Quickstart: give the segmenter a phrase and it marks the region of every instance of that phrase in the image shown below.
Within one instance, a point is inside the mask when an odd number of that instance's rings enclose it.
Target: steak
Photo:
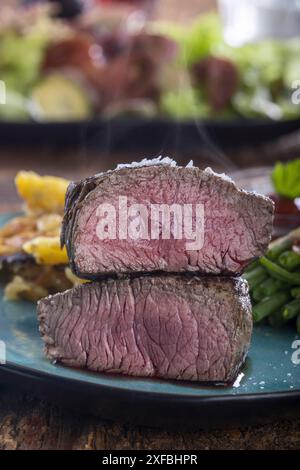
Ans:
[[[236,275],[241,273],[244,267],[254,259],[263,254],[267,247],[271,236],[273,216],[273,202],[267,197],[244,191],[237,188],[233,181],[208,169],[202,170],[196,167],[179,167],[172,164],[157,164],[157,158],[151,166],[144,160],[140,166],[125,166],[72,184],[68,187],[62,233],[62,245],[66,245],[72,271],[80,277],[91,279],[100,279],[106,274],[161,272],[182,272],[191,271],[196,273]],[[149,213],[144,223],[148,228],[148,234],[152,226],[151,207],[164,205],[170,208],[191,206],[192,210],[191,217],[193,227],[197,222],[194,207],[203,207],[202,220],[203,237],[201,246],[193,249],[187,242],[193,238],[185,233],[181,237],[175,234],[175,216],[170,211],[170,237],[164,237],[162,218],[158,223],[158,237],[130,238],[127,233],[125,239],[116,228],[115,237],[98,237],[97,227],[102,220],[99,216],[99,207],[113,206],[117,210],[121,195],[126,201],[126,210],[130,207],[143,206]],[[158,162],[164,163],[166,158]]]
[[[86,368],[93,371],[125,374],[133,376],[154,377],[168,379],[230,383],[234,380],[245,358],[249,345],[252,328],[252,315],[247,283],[240,278],[201,277],[188,275],[170,275],[148,275],[118,279],[110,279],[83,284],[65,292],[50,296],[38,302],[38,314],[41,334],[45,343],[45,350],[48,358],[73,367]]]

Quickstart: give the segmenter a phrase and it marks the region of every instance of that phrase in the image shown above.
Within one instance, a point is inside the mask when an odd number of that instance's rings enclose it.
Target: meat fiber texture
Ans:
[[[122,165],[111,171],[97,175],[77,183],[71,183],[68,189],[62,233],[62,244],[66,245],[72,270],[80,277],[91,279],[99,279],[105,275],[152,272],[187,272],[234,275],[240,274],[251,261],[264,253],[270,241],[272,228],[274,206],[272,201],[267,197],[238,189],[232,180],[209,169],[203,170],[191,165],[184,167],[176,166],[175,162],[169,159],[143,160],[140,164]],[[111,204],[117,207],[119,196],[126,196],[128,206],[138,203],[148,207],[152,204],[182,204],[202,204],[204,209],[204,243],[200,250],[188,250],[186,238],[176,239],[162,239],[161,233],[158,239],[119,239],[98,239],[96,231],[98,221],[97,208],[102,204]]]
[[[98,372],[119,373],[134,376],[223,383],[231,383],[235,378],[245,358],[249,345],[252,328],[252,315],[247,283],[240,278],[203,277],[182,275],[167,275],[153,276],[145,275],[134,278],[111,279],[83,284],[65,292],[45,298],[38,303],[38,313],[41,334],[45,343],[46,356],[52,361],[57,361],[70,366],[89,369]]]

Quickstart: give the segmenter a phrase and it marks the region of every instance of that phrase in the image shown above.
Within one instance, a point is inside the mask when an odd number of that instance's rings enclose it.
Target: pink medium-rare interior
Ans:
[[[255,195],[252,202],[249,193],[240,192],[239,198],[233,197],[233,193],[238,191],[225,181],[215,188],[212,179],[200,179],[196,177],[188,180],[157,176],[136,181],[125,187],[116,187],[114,192],[102,190],[101,185],[90,193],[78,213],[73,242],[75,256],[74,260],[81,273],[144,271],[198,271],[214,273],[226,272],[231,273],[240,272],[248,261],[259,255],[267,237],[265,223],[270,217],[263,203],[259,215],[254,206],[258,204]],[[128,206],[138,203],[143,204],[150,210],[150,204],[193,204],[204,204],[204,246],[198,251],[185,249],[187,240],[163,239],[153,240],[132,240],[128,236],[127,240],[113,239],[99,240],[96,229],[98,223],[97,208],[105,202],[118,207],[119,196],[127,196]],[[256,228],[254,233],[252,217],[256,218]],[[195,211],[193,211],[193,222],[195,225]],[[149,228],[151,223],[149,216]]]
[[[57,359],[68,365],[87,368],[96,371],[115,372],[137,376],[151,376],[185,380],[227,381],[234,376],[241,364],[248,348],[251,335],[251,319],[250,306],[248,297],[239,298],[232,288],[210,289],[198,283],[195,287],[171,286],[164,280],[155,280],[145,287],[145,281],[136,279],[131,284],[127,281],[88,284],[52,297],[50,310],[47,305],[47,298],[39,307],[42,327],[47,343],[47,356],[55,360]],[[232,312],[232,301],[236,307]]]

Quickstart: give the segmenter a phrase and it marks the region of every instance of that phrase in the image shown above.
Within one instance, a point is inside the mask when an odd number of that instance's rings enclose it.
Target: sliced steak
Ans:
[[[68,189],[62,233],[62,243],[66,245],[72,269],[78,276],[96,280],[104,274],[160,271],[175,272],[194,271],[192,272],[235,275],[241,273],[246,265],[265,251],[271,238],[273,215],[273,203],[269,198],[241,190],[229,179],[216,174],[209,169],[203,171],[196,167],[180,167],[162,164],[145,166],[127,167],[104,173],[70,185]],[[187,238],[175,239],[172,229],[170,239],[162,239],[162,227],[157,240],[151,237],[150,206],[161,204],[171,206],[176,203],[182,208],[189,204],[193,209],[198,205],[203,205],[204,213],[204,244],[199,250],[191,249],[187,244]],[[149,239],[121,239],[117,228],[115,239],[100,239],[97,235],[97,226],[100,219],[97,210],[103,204],[109,204],[118,210],[119,196],[127,198],[127,207],[137,204],[143,204],[149,211],[148,229]],[[192,216],[195,225],[195,209]]]
[[[249,346],[252,328],[252,315],[247,283],[239,278],[202,277],[178,275],[163,275],[161,276],[144,276],[133,278],[87,283],[62,293],[46,298],[38,302],[38,314],[41,334],[45,343],[46,356],[50,359],[71,366],[89,369],[93,371],[126,374],[134,376],[154,377],[170,379],[230,383],[235,378],[243,362]]]

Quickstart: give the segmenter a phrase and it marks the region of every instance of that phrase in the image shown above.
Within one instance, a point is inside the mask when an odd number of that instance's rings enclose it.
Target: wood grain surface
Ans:
[[[137,427],[116,423],[103,422],[98,418],[81,415],[79,410],[70,412],[52,404],[48,404],[34,397],[25,395],[6,387],[0,389],[0,450],[13,450],[17,449],[32,450],[46,449],[71,450],[81,449],[86,450],[98,449],[105,450],[128,450],[132,449],[149,450],[187,450],[232,449],[300,449],[300,419],[285,421],[279,420],[267,425],[208,431],[180,432],[168,432],[161,430]]]

